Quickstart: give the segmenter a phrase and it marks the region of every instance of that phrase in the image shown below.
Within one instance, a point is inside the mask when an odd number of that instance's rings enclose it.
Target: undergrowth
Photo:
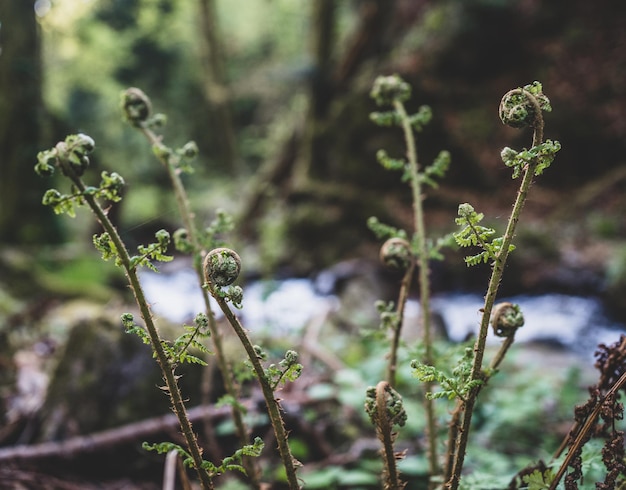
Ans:
[[[416,136],[432,117],[430,108],[423,106],[410,115],[404,106],[411,96],[411,87],[396,75],[376,79],[371,95],[384,111],[371,114],[375,124],[400,128],[406,144],[406,156],[394,158],[381,149],[376,156],[385,169],[399,172],[412,191],[413,217],[412,230],[399,230],[372,217],[367,224],[383,242],[380,257],[385,265],[403,272],[396,301],[377,303],[381,325],[376,335],[363,333],[359,346],[368,356],[359,360],[360,368],[378,373],[384,349],[384,377],[356,396],[352,379],[344,378],[343,402],[365,409],[380,442],[380,460],[363,457],[359,465],[331,464],[299,474],[300,463],[293,452],[307,454],[286,428],[285,417],[290,409],[282,404],[280,391],[298,380],[304,369],[297,351],[287,346],[279,357],[254,341],[236,313],[244,300],[244,289],[236,284],[243,260],[219,238],[234,227],[233,219],[217,210],[214,221],[204,229],[197,224],[180,175],[191,173],[198,148],[192,141],[173,149],[157,133],[166,121],[162,114],[153,114],[149,97],[134,87],[122,93],[122,111],[127,122],[144,136],[171,183],[180,214],[181,228],[171,232],[159,229],[153,242],[132,249],[123,241],[107,211],[122,199],[126,183],[120,173],[103,171],[95,184],[88,170],[95,143],[87,134],[72,134],[51,149],[39,153],[35,171],[46,178],[58,170],[70,182],[67,190],[48,189],[42,200],[58,214],[75,215],[77,208],[88,206],[103,229],[92,238],[103,259],[123,269],[142,317],[137,321],[131,313],[122,313],[121,325],[149,345],[163,375],[164,390],[179,421],[185,444],[169,442],[143,445],[148,450],[177,455],[194,471],[201,488],[212,489],[216,476],[233,471],[245,475],[246,486],[259,489],[276,484],[263,464],[268,450],[260,438],[251,438],[241,399],[240,359],[230,359],[222,342],[223,333],[215,318],[219,308],[246,356],[247,376],[256,379],[271,425],[282,467],[281,483],[294,490],[307,482],[310,488],[373,487],[371,468],[378,470],[384,489],[403,489],[410,479],[412,488],[473,489],[499,488],[556,489],[562,480],[566,489],[581,488],[591,479],[597,479],[596,489],[626,486],[623,435],[616,422],[624,416],[619,394],[626,381],[626,340],[599,348],[596,358],[601,380],[591,389],[589,401],[575,408],[573,427],[551,458],[545,456],[554,440],[544,441],[545,430],[537,424],[526,425],[528,442],[542,448],[535,461],[518,461],[524,468],[516,473],[511,466],[513,457],[492,452],[483,461],[480,439],[487,437],[508,452],[507,435],[525,419],[537,418],[545,384],[506,371],[506,359],[518,329],[525,325],[519,305],[498,301],[498,290],[509,254],[515,251],[514,237],[532,182],[550,167],[561,144],[545,138],[543,113],[552,109],[538,81],[506,93],[502,100],[499,115],[504,124],[533,131],[529,149],[503,149],[500,156],[520,185],[503,235],[483,224],[484,215],[467,202],[458,205],[457,232],[436,239],[427,235],[423,204],[426,189],[435,190],[451,162],[450,154],[443,150],[429,166],[419,160]],[[443,260],[442,248],[452,246],[467,248],[466,265],[491,268],[475,340],[466,345],[451,345],[435,341],[430,295],[430,267],[433,260]],[[172,243],[179,254],[190,254],[206,308],[197,314],[192,325],[183,325],[176,339],[163,339],[137,273],[142,267],[158,271],[158,264],[174,259],[169,250]],[[216,454],[207,441],[200,441],[187,415],[187,399],[178,385],[180,365],[187,363],[205,365],[212,361],[218,368],[227,394],[218,403],[229,403],[240,449],[214,462],[204,458],[205,453]],[[507,396],[499,417],[485,415],[506,387],[496,381],[504,376],[526,379],[527,386]],[[420,292],[420,324],[408,325],[405,316],[409,294],[414,287]],[[420,340],[409,346],[402,339],[402,330],[409,328],[419,332]],[[485,347],[489,329],[503,341],[493,353]],[[350,421],[350,426],[357,431],[369,430]],[[340,387],[342,372],[333,381]]]

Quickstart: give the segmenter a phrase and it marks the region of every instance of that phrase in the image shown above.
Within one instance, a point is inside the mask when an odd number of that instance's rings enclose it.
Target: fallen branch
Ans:
[[[173,414],[169,414],[129,424],[120,427],[86,435],[73,437],[62,441],[0,448],[0,463],[32,461],[54,458],[70,459],[79,455],[96,452],[129,443],[148,438],[162,432],[179,430],[178,418]],[[191,422],[207,422],[222,418],[228,418],[233,414],[230,406],[223,406],[203,405],[189,409],[189,418]],[[286,404],[292,404],[291,411],[296,412],[302,407],[327,401],[327,399],[311,398],[301,391],[281,391],[281,400]],[[244,410],[249,413],[262,408],[263,404],[259,392],[240,402]]]
[[[39,444],[8,447],[0,449],[0,462],[12,462],[44,459],[53,457],[69,459],[79,454],[92,453],[103,449],[149,437],[154,434],[165,431],[178,429],[178,420],[175,414],[170,414],[152,418],[113,429],[87,435],[74,437],[60,442],[47,442]],[[189,419],[193,422],[228,417],[231,413],[231,406],[216,407],[212,406],[199,406],[189,410]],[[248,400],[242,403],[247,410],[253,408],[253,400]]]

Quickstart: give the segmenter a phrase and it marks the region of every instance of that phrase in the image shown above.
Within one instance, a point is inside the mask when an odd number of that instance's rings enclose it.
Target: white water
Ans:
[[[624,327],[610,322],[603,313],[600,303],[592,298],[559,294],[545,294],[538,296],[520,296],[502,299],[519,305],[524,316],[525,324],[516,333],[516,342],[553,341],[560,343],[580,352],[591,352],[599,342],[612,343],[618,339],[620,330],[625,331]],[[452,340],[460,341],[475,333],[480,320],[479,310],[483,305],[483,297],[473,294],[447,294],[433,298],[433,309],[443,317],[449,336]],[[490,340],[499,341],[490,331]]]
[[[626,326],[611,323],[603,313],[600,303],[593,298],[555,294],[546,294],[539,296],[521,296],[501,299],[519,304],[524,315],[525,324],[516,335],[516,340],[521,342],[542,341],[552,341],[565,345],[578,352],[592,352],[599,342],[612,343],[618,339],[619,333],[626,331]],[[238,314],[246,327],[255,330],[271,330],[275,336],[299,331],[317,314],[323,311],[333,311],[338,307],[339,299],[334,295],[318,293],[313,282],[307,279],[288,279],[279,281],[260,281],[245,286],[243,308]],[[170,273],[159,274],[148,272],[142,273],[142,282],[154,312],[174,322],[190,322],[204,307],[195,272],[191,269],[181,269]],[[479,318],[479,309],[484,305],[481,296],[476,294],[449,293],[433,297],[432,308],[443,320],[451,340],[460,341],[477,332]],[[419,315],[418,302],[411,300],[408,305],[407,318]],[[491,341],[500,341],[494,337],[490,334]]]
[[[248,329],[271,329],[278,334],[296,331],[302,328],[315,314],[336,307],[337,297],[330,295],[320,295],[314,289],[312,282],[306,279],[288,279],[279,281],[260,281],[245,286],[243,308],[237,312]],[[204,300],[199,289],[197,276],[192,269],[182,269],[168,274],[149,272],[143,272],[141,278],[145,293],[151,304],[153,312],[174,322],[190,322],[198,312],[204,311]],[[218,311],[217,304],[214,310]]]

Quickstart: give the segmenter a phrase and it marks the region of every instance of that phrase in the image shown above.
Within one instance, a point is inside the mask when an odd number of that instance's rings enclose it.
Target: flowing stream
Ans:
[[[600,301],[594,298],[559,294],[545,294],[538,296],[527,295],[501,299],[520,305],[525,318],[525,324],[515,336],[518,342],[545,342],[567,347],[575,352],[588,355],[594,351],[598,343],[614,343],[626,330],[626,326],[612,321],[605,315]],[[238,313],[246,327],[252,330],[269,329],[275,335],[298,333],[307,323],[322,311],[331,311],[338,308],[340,300],[336,295],[320,293],[314,281],[307,279],[286,279],[254,282],[245,286],[243,308]],[[198,312],[203,311],[204,303],[198,288],[198,280],[193,270],[185,268],[163,273],[144,272],[142,276],[145,291],[155,313],[174,322],[190,322]],[[480,294],[458,293],[452,292],[433,296],[432,303],[433,311],[442,321],[449,338],[454,341],[460,341],[476,333],[480,319],[479,310],[484,304]],[[416,318],[419,314],[419,303],[415,300],[410,300],[407,306],[406,319]],[[490,333],[490,341],[498,340]]]

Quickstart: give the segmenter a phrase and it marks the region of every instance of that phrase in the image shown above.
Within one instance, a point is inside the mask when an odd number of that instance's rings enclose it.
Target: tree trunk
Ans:
[[[313,61],[313,73],[310,81],[308,105],[305,121],[295,127],[290,138],[285,139],[283,149],[276,160],[267,162],[259,176],[259,180],[240,217],[240,225],[251,233],[256,219],[262,214],[266,201],[272,193],[271,188],[286,187],[279,195],[284,196],[298,189],[302,191],[316,186],[312,182],[328,183],[333,181],[334,168],[328,157],[329,147],[336,144],[336,138],[328,124],[328,112],[331,104],[350,93],[351,84],[364,62],[386,52],[388,26],[395,9],[395,0],[370,0],[363,2],[359,9],[359,22],[344,46],[337,46],[336,31],[337,0],[319,0],[310,4],[311,13],[310,50]]]
[[[42,149],[41,140],[43,113],[40,41],[33,1],[2,1],[0,5],[0,197],[0,243],[32,243],[57,241],[58,235],[54,217],[42,206],[41,201],[46,182],[36,176],[33,169],[38,151]],[[36,218],[46,212],[46,219]]]
[[[217,19],[215,0],[199,0],[202,42],[202,61],[204,73],[204,86],[206,98],[213,113],[212,131],[216,132],[213,140],[219,145],[218,152],[224,166],[231,170],[233,174],[237,174],[239,170],[236,148],[236,142],[230,104],[230,94],[226,78],[221,41]]]
[[[299,157],[294,169],[294,182],[296,186],[302,186],[308,181],[312,165],[323,166],[324,159],[319,137],[333,94],[331,75],[333,65],[332,54],[335,42],[335,18],[336,9],[335,0],[319,0],[312,3],[312,28],[311,37],[313,64],[313,72],[311,80],[308,108],[303,141],[301,145]]]

